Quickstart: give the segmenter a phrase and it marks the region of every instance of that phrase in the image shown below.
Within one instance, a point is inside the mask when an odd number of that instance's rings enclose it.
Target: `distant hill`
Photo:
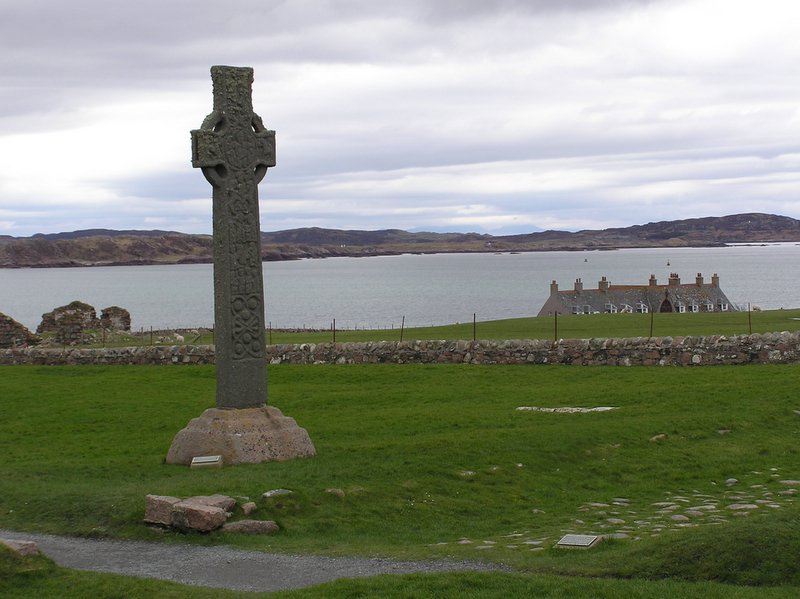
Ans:
[[[661,247],[716,246],[733,243],[800,242],[800,221],[789,217],[758,213],[657,222],[627,227],[573,232],[563,231],[544,231],[521,235],[499,236],[471,233],[410,232],[394,229],[372,231],[307,228],[262,233],[262,258],[269,261],[340,256],[369,256],[409,253],[540,251],[601,249],[608,250],[637,247]],[[191,235],[177,232],[94,229],[21,238],[0,236],[0,268],[199,263],[212,262],[212,239],[210,235]]]
[[[181,233],[172,231],[150,230],[122,230],[100,229],[87,229],[70,232],[66,232],[51,234],[36,234],[31,237],[37,239],[58,240],[105,236],[110,237],[134,236],[147,237],[162,237],[166,235],[184,235]]]

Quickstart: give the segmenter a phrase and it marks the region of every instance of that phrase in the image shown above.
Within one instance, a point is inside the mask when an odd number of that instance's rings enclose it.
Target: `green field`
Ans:
[[[432,339],[436,340],[507,339],[560,339],[626,337],[728,335],[800,330],[800,309],[782,310],[683,314],[676,313],[571,315],[555,317],[536,317],[459,323],[441,326],[417,328],[365,330],[344,330],[298,331],[268,330],[266,340],[268,344],[317,343],[337,341],[342,342],[390,341]],[[133,334],[117,334],[105,337],[97,332],[95,346],[156,345],[175,345],[174,334],[168,331],[143,331]],[[197,334],[183,330],[184,343],[212,344],[214,339],[210,331],[202,330]],[[159,337],[167,337],[160,343]]]
[[[197,471],[162,464],[172,436],[214,402],[213,367],[6,367],[0,370],[0,448],[4,460],[0,480],[0,528],[181,543],[224,544],[278,552],[423,558],[467,558],[510,564],[516,574],[438,574],[339,582],[282,596],[469,596],[464,585],[474,585],[474,597],[521,595],[623,597],[794,597],[800,592],[800,508],[793,487],[780,481],[800,479],[800,451],[798,447],[800,366],[709,367],[688,369],[438,365],[304,366],[270,367],[270,401],[308,430],[319,454],[311,459]],[[243,537],[220,533],[188,535],[156,532],[141,523],[146,493],[181,496],[220,493],[257,500],[256,518],[275,519],[283,529],[273,537]],[[110,576],[67,572],[40,561],[17,563],[0,552],[0,593],[4,596],[57,596],[59,585],[75,585],[73,596],[158,596],[154,588],[171,589],[164,596],[203,596],[193,590]],[[566,532],[626,535],[588,551],[564,551],[552,546]],[[522,412],[519,406],[616,406],[614,411],[581,414]],[[278,487],[295,491],[289,498],[261,500],[262,493]],[[702,505],[716,508],[678,520],[671,518]],[[756,503],[747,516],[726,506],[737,503]],[[344,490],[343,499],[325,491],[330,487]]]

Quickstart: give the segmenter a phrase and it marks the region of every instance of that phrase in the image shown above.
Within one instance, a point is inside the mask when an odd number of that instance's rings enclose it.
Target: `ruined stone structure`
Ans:
[[[77,345],[91,341],[86,331],[100,329],[130,331],[131,319],[130,314],[126,309],[114,306],[103,309],[98,320],[96,308],[88,304],[77,300],[67,305],[58,307],[52,311],[42,315],[42,320],[37,329],[37,333],[41,334],[50,332],[54,333],[54,341],[63,345]]]
[[[667,285],[658,285],[655,275],[651,275],[647,285],[612,285],[604,275],[600,280],[597,289],[585,289],[580,278],[576,280],[572,290],[559,290],[558,284],[554,279],[550,286],[550,296],[540,310],[537,316],[547,316],[555,314],[575,314],[673,312],[686,313],[732,311],[737,309],[728,299],[720,288],[718,275],[714,273],[710,283],[706,283],[700,272],[692,283],[681,283],[678,273],[671,273]]]
[[[40,338],[32,333],[23,325],[7,315],[0,313],[0,348],[8,348],[23,347],[39,343]]]
[[[129,311],[123,308],[115,306],[110,306],[102,310],[100,318],[100,326],[104,329],[118,331],[131,331],[131,317]]]
[[[315,455],[315,450],[307,432],[273,406],[267,406],[267,379],[265,345],[265,323],[258,193],[257,185],[275,163],[275,133],[265,128],[260,117],[252,111],[253,69],[214,65],[211,69],[213,85],[213,110],[205,119],[200,129],[192,131],[192,166],[199,168],[213,189],[213,241],[216,362],[217,367],[216,408],[207,410],[176,435],[167,455],[167,463],[189,464],[194,456],[223,454],[226,464],[282,460]]]
[[[42,315],[42,320],[37,329],[37,333],[42,334],[42,333],[53,332],[59,335],[59,330],[63,328],[67,325],[70,329],[77,327],[81,329],[96,329],[100,327],[100,323],[97,317],[96,309],[92,306],[81,301],[75,300],[67,305],[58,307],[51,311]]]

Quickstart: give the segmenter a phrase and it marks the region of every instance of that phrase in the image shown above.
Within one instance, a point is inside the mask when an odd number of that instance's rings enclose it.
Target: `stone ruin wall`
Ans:
[[[33,334],[23,325],[7,315],[0,313],[0,348],[11,348],[36,344],[40,341],[39,337]]]
[[[543,340],[473,341],[423,341],[273,345],[267,347],[267,360],[272,364],[425,363],[471,364],[551,364],[597,366],[685,366],[781,363],[800,363],[800,332],[729,336],[633,338],[547,341]],[[85,349],[78,348],[52,349],[32,347],[0,350],[0,365],[27,364],[51,365],[72,364],[214,364],[214,346],[175,345],[123,348]]]
[[[78,345],[87,341],[87,330],[105,329],[109,330],[130,331],[131,319],[129,312],[125,309],[115,306],[102,309],[100,318],[97,317],[96,309],[91,305],[78,301],[74,301],[67,305],[55,308],[53,311],[43,314],[41,323],[37,328],[37,333],[41,334],[53,331],[55,342],[64,345]]]

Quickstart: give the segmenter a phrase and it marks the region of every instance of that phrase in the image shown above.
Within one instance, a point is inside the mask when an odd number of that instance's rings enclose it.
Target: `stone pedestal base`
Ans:
[[[191,420],[186,427],[175,436],[166,458],[168,464],[190,465],[195,456],[222,455],[225,465],[271,461],[281,461],[317,455],[314,446],[306,430],[298,426],[294,419],[283,415],[279,409],[271,406],[260,408],[224,409],[214,408],[206,410],[200,417]]]

